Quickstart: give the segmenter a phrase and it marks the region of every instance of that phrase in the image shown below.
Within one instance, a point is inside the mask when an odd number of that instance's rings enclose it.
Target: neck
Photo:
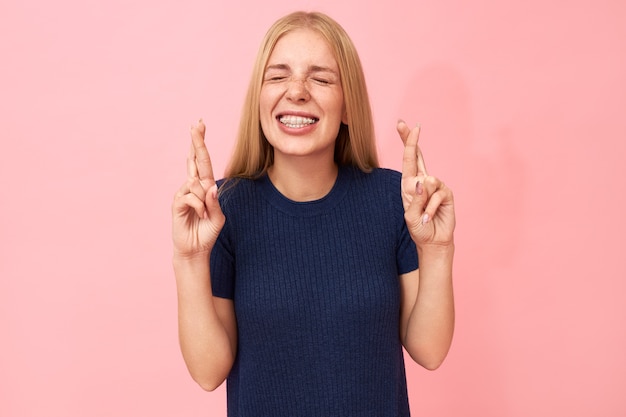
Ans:
[[[321,163],[318,161],[312,161],[302,158],[302,160],[295,159],[283,160],[275,160],[275,163],[268,169],[268,174],[274,186],[286,197],[293,201],[301,202],[317,200],[327,195],[334,186],[338,173],[338,167],[332,159]]]

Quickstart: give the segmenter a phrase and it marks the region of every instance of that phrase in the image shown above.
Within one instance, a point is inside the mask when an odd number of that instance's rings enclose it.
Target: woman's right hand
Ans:
[[[174,256],[189,258],[200,256],[208,256],[225,222],[225,217],[222,211],[217,198],[217,186],[215,182],[210,156],[204,142],[205,126],[201,119],[196,126],[192,126],[191,131],[192,144],[187,161],[187,181],[176,193],[172,207],[172,230],[174,250]]]

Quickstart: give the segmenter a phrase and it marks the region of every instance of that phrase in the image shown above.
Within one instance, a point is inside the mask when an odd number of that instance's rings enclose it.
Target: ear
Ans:
[[[348,125],[348,115],[347,111],[344,105],[344,108],[341,121],[342,121],[343,124]]]

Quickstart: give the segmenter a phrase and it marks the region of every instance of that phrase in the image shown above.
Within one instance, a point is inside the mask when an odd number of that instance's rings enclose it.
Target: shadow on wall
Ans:
[[[420,144],[429,174],[437,176],[454,190],[457,215],[455,269],[455,286],[457,310],[457,330],[445,371],[454,374],[442,378],[447,386],[458,385],[453,392],[466,392],[464,409],[478,415],[506,415],[502,400],[493,405],[494,396],[501,398],[506,395],[505,378],[506,357],[500,352],[498,339],[507,334],[499,331],[500,324],[495,318],[502,294],[498,292],[499,285],[493,285],[495,279],[506,279],[496,272],[509,266],[519,254],[524,201],[526,197],[525,167],[515,148],[514,133],[511,126],[497,126],[498,121],[488,115],[482,115],[479,120],[488,120],[482,125],[477,125],[477,117],[472,112],[472,96],[461,74],[453,67],[444,63],[437,63],[417,70],[407,87],[398,114],[416,118],[422,126]],[[451,411],[459,412],[457,403],[447,405]],[[441,413],[441,402],[438,406]]]

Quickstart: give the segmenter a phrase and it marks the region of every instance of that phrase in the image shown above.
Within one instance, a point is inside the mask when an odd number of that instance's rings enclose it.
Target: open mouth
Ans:
[[[287,127],[292,128],[301,128],[309,126],[319,121],[319,119],[315,118],[306,117],[290,115],[283,115],[277,117],[279,122]]]

